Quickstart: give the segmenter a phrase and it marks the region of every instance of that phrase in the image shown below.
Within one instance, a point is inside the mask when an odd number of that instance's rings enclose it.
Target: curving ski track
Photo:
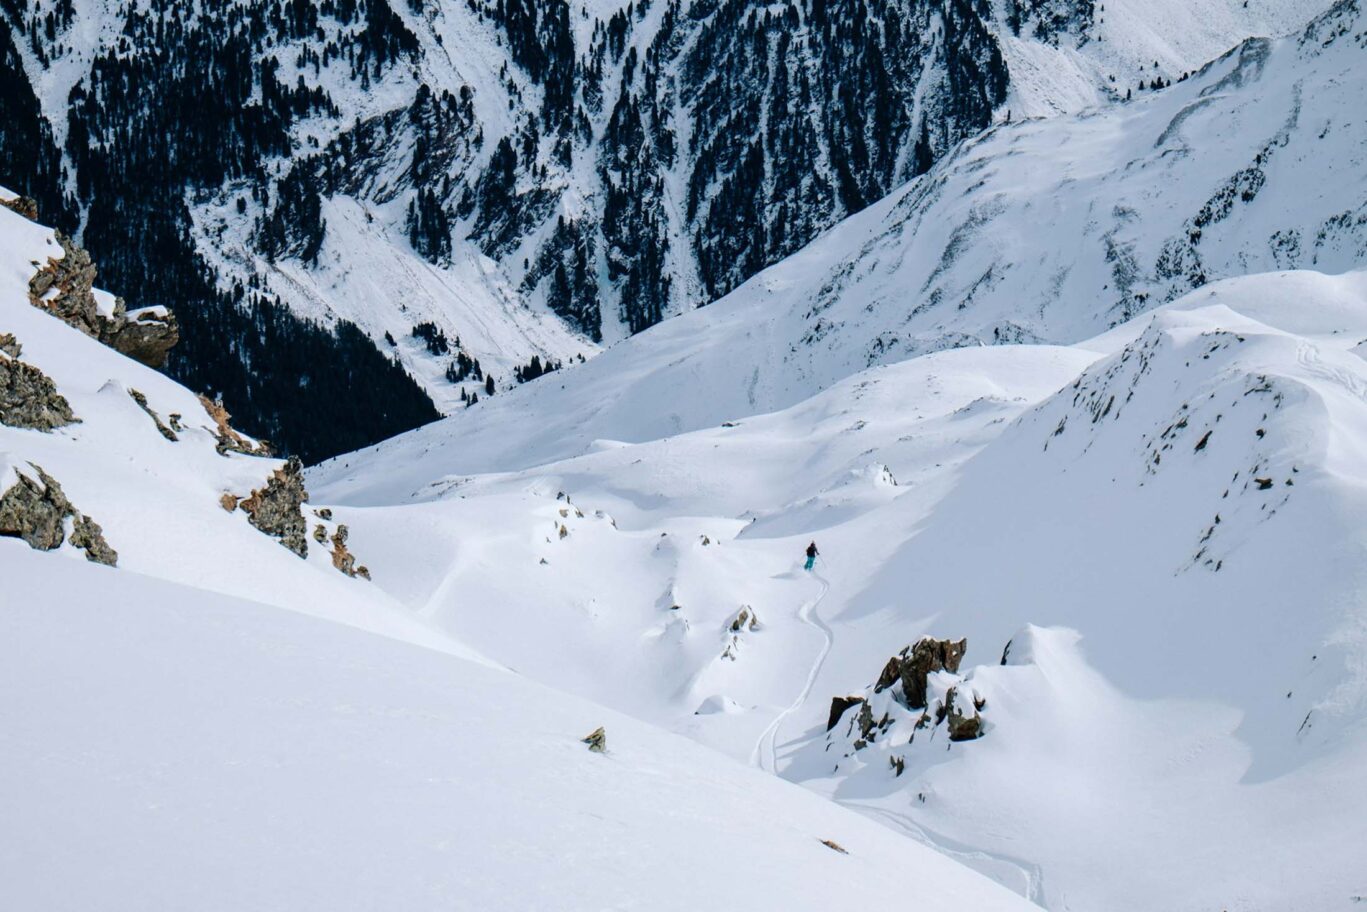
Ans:
[[[787,717],[804,705],[811,693],[818,675],[830,651],[833,640],[832,631],[817,613],[817,609],[829,591],[830,583],[823,577],[812,574],[821,586],[818,595],[799,609],[798,618],[804,623],[816,629],[822,634],[823,644],[809,672],[803,688],[793,703],[776,716],[758,739],[750,757],[750,764],[777,775],[775,743],[779,729]]]

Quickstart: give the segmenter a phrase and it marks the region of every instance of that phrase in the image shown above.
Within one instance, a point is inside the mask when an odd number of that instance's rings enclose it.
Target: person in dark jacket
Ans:
[[[804,569],[807,571],[813,570],[815,560],[819,553],[814,541],[808,545],[806,552],[806,561]]]

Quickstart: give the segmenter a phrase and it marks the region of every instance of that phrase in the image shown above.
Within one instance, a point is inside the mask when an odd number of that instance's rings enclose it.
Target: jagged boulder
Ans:
[[[20,361],[5,348],[0,356],[0,423],[10,427],[48,431],[79,422],[68,402],[57,390],[54,383],[38,368]],[[19,350],[16,342],[11,346],[15,351]]]
[[[12,333],[0,333],[0,352],[7,355],[12,358],[17,359],[21,356],[22,348]]]
[[[57,549],[65,540],[65,519],[73,513],[71,507],[58,484],[39,467],[34,466],[39,476],[37,481],[19,472],[16,482],[0,495],[0,536],[20,538],[36,550],[48,551]]]
[[[757,615],[749,605],[742,605],[728,627],[732,633],[743,632],[747,630],[753,631],[759,629],[760,625]]]
[[[951,687],[947,692],[940,716],[946,722],[950,741],[958,742],[974,740],[982,735],[982,719],[979,712],[979,705],[971,698],[965,697],[959,687]]]
[[[62,258],[50,258],[29,280],[30,302],[106,345],[153,368],[162,367],[170,350],[179,340],[178,326],[173,314],[163,309],[146,310],[129,313],[122,299],[115,299],[112,315],[101,312],[93,290],[97,271],[88,253],[59,230],[55,235],[64,252]]]
[[[118,555],[105,540],[101,526],[90,517],[83,514],[77,514],[74,519],[72,532],[69,539],[72,545],[86,552],[88,560],[110,566],[116,566]]]
[[[15,483],[0,495],[0,536],[20,538],[36,550],[50,551],[60,547],[66,538],[65,522],[69,518],[73,520],[73,529],[70,541],[73,546],[85,551],[88,560],[112,566],[117,564],[117,554],[104,539],[101,527],[93,520],[76,509],[66,497],[60,485],[39,466],[31,464],[38,476],[37,481],[17,471]]]
[[[941,640],[925,637],[912,646],[906,648],[888,661],[875,686],[875,694],[901,681],[907,706],[912,709],[925,708],[927,704],[927,676],[935,672],[942,671],[957,673],[967,647],[966,638],[958,641]]]
[[[604,727],[600,727],[581,740],[581,743],[588,745],[588,749],[593,752],[602,753],[606,753],[606,736]]]
[[[303,479],[301,462],[295,457],[291,457],[286,464],[275,471],[262,489],[253,490],[249,496],[240,501],[238,507],[249,515],[249,522],[260,531],[279,540],[282,545],[301,557],[307,557],[307,523],[301,507],[309,498]]]

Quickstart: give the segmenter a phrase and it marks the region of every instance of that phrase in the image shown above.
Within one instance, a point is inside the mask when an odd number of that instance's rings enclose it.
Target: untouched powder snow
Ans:
[[[1367,273],[1280,272],[1218,282],[1075,347],[1024,345],[958,349],[867,370],[785,410],[640,442],[662,418],[650,406],[674,402],[650,382],[624,387],[610,409],[575,393],[588,368],[527,388],[527,413],[558,414],[551,427],[458,420],[322,466],[310,476],[367,548],[393,596],[473,648],[531,677],[667,727],[799,783],[948,854],[1049,909],[1346,909],[1363,893],[1359,880],[1367,791],[1358,780],[1367,760],[1367,627],[1361,606],[1367,450]],[[826,728],[831,698],[870,689],[887,658],[924,635],[969,640],[962,687],[982,702],[983,738],[957,744],[904,710],[870,738]],[[644,339],[621,350],[644,365],[660,343]],[[801,572],[802,549],[814,538],[822,553],[813,574]],[[466,427],[460,449],[424,444]]]

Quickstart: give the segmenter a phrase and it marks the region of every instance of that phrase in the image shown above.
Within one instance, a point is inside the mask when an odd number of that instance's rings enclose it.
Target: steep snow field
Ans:
[[[216,450],[215,420],[191,393],[29,304],[28,279],[48,256],[62,256],[50,231],[0,208],[0,365],[6,379],[42,371],[79,421],[47,431],[19,426],[12,386],[0,384],[0,736],[0,905],[7,908],[375,909],[830,909],[857,888],[911,896],[928,909],[1028,909],[1019,898],[970,870],[808,792],[671,734],[496,668],[369,582],[337,573],[328,546],[308,539],[305,561],[219,505],[221,496],[262,487],[281,461]],[[39,508],[11,497],[22,476],[38,483],[41,467],[77,509],[100,524],[119,566],[90,564],[72,542],[73,519],[59,521],[66,542],[45,553],[10,535],[14,518],[40,520]],[[607,727],[607,753],[591,753],[579,740],[600,725]],[[320,504],[303,507],[310,527],[339,528]]]
[[[0,495],[42,466],[120,554],[118,569],[93,566],[69,543],[49,554],[0,538],[0,782],[0,897],[19,907],[83,909],[106,903],[204,908],[830,908],[888,895],[934,909],[1355,910],[1367,899],[1367,362],[1367,139],[1359,101],[1367,25],[1356,2],[1344,2],[1293,38],[1249,41],[1174,88],[1080,116],[1000,124],[918,179],[722,300],[430,427],[310,469],[303,561],[222,503],[261,487],[282,462],[216,450],[215,419],[195,396],[28,305],[25,284],[56,243],[48,232],[0,209],[0,333],[14,333],[23,361],[47,375],[81,421],[49,432],[0,426]],[[357,242],[329,261],[428,296],[502,294],[476,259],[459,278],[385,270],[381,249]],[[1177,59],[1214,39],[1167,2],[1154,6]],[[910,677],[906,668],[924,636],[952,660]],[[340,523],[372,582],[337,572]],[[1255,3],[1230,17],[1276,24],[1292,5]],[[591,754],[578,739],[605,724],[608,753]],[[364,212],[336,209],[329,217],[378,233]],[[486,328],[491,345],[507,342],[500,316]],[[822,552],[812,573],[801,568],[809,541]]]
[[[668,322],[588,362],[431,427],[319,466],[310,476],[372,557],[382,588],[473,648],[534,678],[647,719],[810,787],[963,861],[1049,909],[1351,909],[1367,894],[1360,854],[1367,837],[1367,617],[1362,609],[1367,428],[1367,288],[1362,155],[1364,121],[1356,114],[1365,27],[1357,4],[1342,3],[1295,38],[1249,42],[1173,89],[1072,119],[1006,124],[712,307]],[[923,636],[969,641],[965,667],[932,675],[926,711],[875,685],[885,661]],[[949,741],[951,688],[984,737]],[[849,709],[827,734],[832,698],[860,694],[871,713]],[[800,570],[802,549],[815,537],[823,554],[813,575]]]

